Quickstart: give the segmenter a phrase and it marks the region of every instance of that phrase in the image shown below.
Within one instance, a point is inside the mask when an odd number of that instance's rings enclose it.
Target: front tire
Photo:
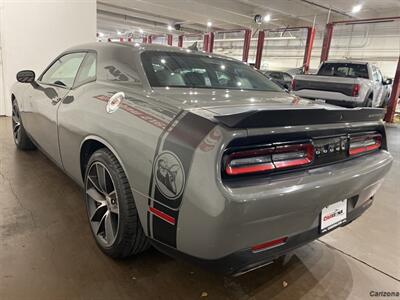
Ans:
[[[88,162],[85,177],[85,197],[88,216],[93,236],[101,250],[106,254],[114,258],[125,258],[143,251],[149,247],[149,242],[142,228],[130,186],[126,176],[120,164],[112,152],[105,148],[95,151]]]
[[[32,150],[36,149],[35,145],[34,145],[29,137],[26,132],[24,126],[23,126],[17,101],[15,99],[13,100],[12,101],[12,123],[13,139],[16,146],[19,150]]]

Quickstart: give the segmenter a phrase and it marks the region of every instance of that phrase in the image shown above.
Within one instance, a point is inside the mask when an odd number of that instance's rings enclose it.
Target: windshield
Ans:
[[[282,89],[264,76],[244,63],[213,57],[196,54],[171,52],[149,51],[145,51],[141,56],[145,71],[151,86],[154,87],[181,87],[202,88],[225,89],[251,90],[270,91],[282,91]]]
[[[324,63],[318,72],[318,75],[323,76],[334,76],[341,77],[362,78],[367,78],[368,80],[368,72],[367,65],[363,64],[341,63]]]

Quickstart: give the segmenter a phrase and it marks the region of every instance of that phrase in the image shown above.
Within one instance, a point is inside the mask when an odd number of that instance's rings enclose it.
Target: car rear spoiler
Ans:
[[[249,128],[272,127],[289,126],[322,124],[360,122],[368,122],[379,121],[383,119],[385,112],[383,109],[375,108],[356,108],[354,109],[299,109],[267,110],[255,110],[239,113],[227,115],[217,115],[213,117],[224,125],[231,128]]]

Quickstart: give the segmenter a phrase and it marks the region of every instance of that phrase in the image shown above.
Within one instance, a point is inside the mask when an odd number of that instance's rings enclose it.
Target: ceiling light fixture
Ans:
[[[142,28],[139,28],[139,33],[141,34],[145,33],[144,32]]]
[[[98,34],[99,37],[104,37],[104,33],[100,32]]]
[[[167,27],[169,31],[172,31],[173,27],[171,25],[167,25],[169,26]]]
[[[354,6],[353,5],[352,12],[353,13],[358,13],[360,10],[361,12],[362,6],[363,5],[359,4]]]
[[[262,19],[263,19],[261,15],[258,14],[254,16],[254,20],[257,25],[261,25],[262,23]]]
[[[272,15],[268,14],[266,15],[265,15],[263,20],[265,21],[263,22],[270,22],[271,20],[271,16]]]
[[[207,27],[212,27],[212,22],[210,21],[207,22]]]
[[[121,31],[117,31],[117,34],[120,35],[122,34]]]

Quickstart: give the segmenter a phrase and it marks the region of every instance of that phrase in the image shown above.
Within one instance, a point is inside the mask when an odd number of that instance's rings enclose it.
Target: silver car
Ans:
[[[178,256],[230,274],[240,274],[269,263],[288,252],[356,219],[373,203],[374,196],[391,165],[392,158],[387,149],[382,109],[369,108],[346,109],[301,99],[286,93],[265,77],[244,63],[222,56],[167,46],[112,43],[95,43],[72,48],[59,55],[39,77],[29,70],[19,72],[11,96],[13,111],[12,123],[15,145],[22,150],[39,148],[84,189],[89,222],[95,239],[103,253],[115,258],[122,258],[140,253],[151,245],[172,256]]]

